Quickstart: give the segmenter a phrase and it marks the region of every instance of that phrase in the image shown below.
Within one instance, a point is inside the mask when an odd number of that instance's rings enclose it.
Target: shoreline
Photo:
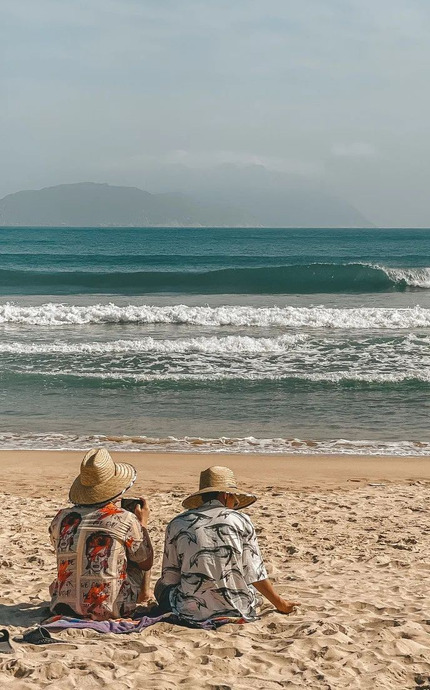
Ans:
[[[270,488],[295,491],[320,489],[355,488],[371,483],[408,484],[419,481],[430,482],[430,458],[426,456],[371,456],[342,454],[324,455],[271,454],[209,453],[118,451],[110,451],[115,461],[134,464],[138,473],[138,478],[131,492],[177,491],[186,493],[197,486],[200,471],[212,465],[227,465],[233,469],[241,486],[263,490]],[[67,450],[2,450],[0,451],[1,491],[20,495],[39,496],[56,494],[65,498],[70,485],[77,473],[85,451]]]

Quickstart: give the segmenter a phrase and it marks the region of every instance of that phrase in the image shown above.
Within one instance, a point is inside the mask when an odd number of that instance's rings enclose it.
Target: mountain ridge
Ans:
[[[0,226],[7,227],[187,227],[317,227],[318,208],[313,208],[307,217],[314,223],[305,222],[301,225],[289,222],[288,213],[288,194],[286,200],[287,207],[271,215],[273,191],[262,189],[256,203],[250,208],[247,200],[242,196],[240,204],[233,204],[231,198],[223,198],[218,202],[214,202],[213,198],[195,199],[191,194],[166,192],[154,194],[134,186],[122,186],[91,182],[76,182],[78,183],[55,185],[37,190],[24,190],[7,195],[0,200]],[[340,200],[336,206],[331,197],[321,197],[318,201],[322,210],[321,217],[334,219],[332,223],[320,224],[319,227],[367,227],[372,226],[357,211]],[[292,215],[297,219],[300,215],[300,206],[306,211],[306,200],[302,193],[297,195],[299,200],[299,212],[296,204]]]

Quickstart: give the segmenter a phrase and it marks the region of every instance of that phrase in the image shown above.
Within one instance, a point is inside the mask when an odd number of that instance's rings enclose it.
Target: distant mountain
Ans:
[[[213,226],[217,227],[246,226],[255,226],[256,220],[251,214],[228,205],[196,202],[182,194],[152,194],[134,187],[123,187],[92,183],[76,183],[45,188],[40,190],[22,191],[8,195],[0,200],[0,226],[65,226],[76,227],[111,226],[115,227],[170,226]]]
[[[115,186],[107,184],[85,183],[68,184],[10,194],[0,200],[0,226],[140,227],[144,226],[203,227],[371,227],[371,223],[349,204],[332,196],[324,188],[295,176],[270,171],[262,166],[252,166],[240,169],[234,166],[223,166],[206,171],[193,170],[179,166],[164,171],[164,178],[156,179],[148,180],[155,189],[179,189],[178,193],[165,192],[153,194],[135,187]]]
[[[225,164],[206,169],[195,169],[180,164],[154,168],[145,174],[145,187],[159,191],[174,189],[206,203],[232,204],[236,207],[244,209],[254,218],[256,226],[275,227],[373,227],[372,223],[350,204],[334,195],[330,189],[319,179],[269,169],[262,165],[239,166],[232,164]]]

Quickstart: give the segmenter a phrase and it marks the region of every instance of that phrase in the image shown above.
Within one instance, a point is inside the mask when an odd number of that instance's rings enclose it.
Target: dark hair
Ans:
[[[221,492],[213,491],[215,492],[209,492],[201,494],[203,502],[205,503],[210,501],[218,499],[218,497]]]

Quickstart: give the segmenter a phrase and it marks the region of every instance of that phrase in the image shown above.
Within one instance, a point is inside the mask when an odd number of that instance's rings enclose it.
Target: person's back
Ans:
[[[298,603],[284,600],[274,589],[267,575],[260,552],[254,527],[249,517],[236,511],[252,504],[256,499],[255,495],[239,490],[233,473],[229,468],[215,466],[201,472],[199,490],[185,499],[182,505],[188,510],[171,520],[166,530],[165,545],[161,577],[154,588],[161,613],[171,611],[181,617],[197,622],[221,616],[251,619],[257,616],[257,603],[256,590],[270,601],[281,613],[290,613]]]
[[[258,546],[254,528],[248,516],[228,508],[217,500],[213,500],[196,509],[190,510],[174,518],[167,528],[162,576],[164,585],[179,584],[172,593],[171,602],[173,612],[181,616],[195,620],[203,620],[213,616],[231,616],[251,618],[256,615],[256,599],[254,591],[249,588],[249,584],[267,577]]]
[[[141,586],[140,570],[134,573],[127,565],[129,561],[136,562],[144,561],[148,556],[148,550],[143,542],[141,526],[134,515],[110,502],[101,507],[91,506],[75,506],[61,510],[56,516],[50,526],[50,534],[57,558],[57,577],[51,588],[51,609],[58,609],[59,604],[69,606],[71,610],[85,617],[93,617],[99,620],[127,615],[133,608],[130,604],[132,600],[136,600]],[[135,596],[131,598],[132,590],[135,590]]]
[[[149,512],[145,499],[140,499],[133,513],[121,508],[119,504],[120,498],[136,479],[136,470],[131,464],[114,462],[106,449],[93,449],[86,454],[81,464],[80,473],[73,483],[69,493],[70,500],[74,505],[59,511],[49,527],[50,537],[57,557],[57,576],[50,588],[52,612],[62,615],[76,615],[101,620],[128,615],[135,609],[138,602],[146,599],[148,595],[149,573],[153,560],[152,545],[146,528]]]

